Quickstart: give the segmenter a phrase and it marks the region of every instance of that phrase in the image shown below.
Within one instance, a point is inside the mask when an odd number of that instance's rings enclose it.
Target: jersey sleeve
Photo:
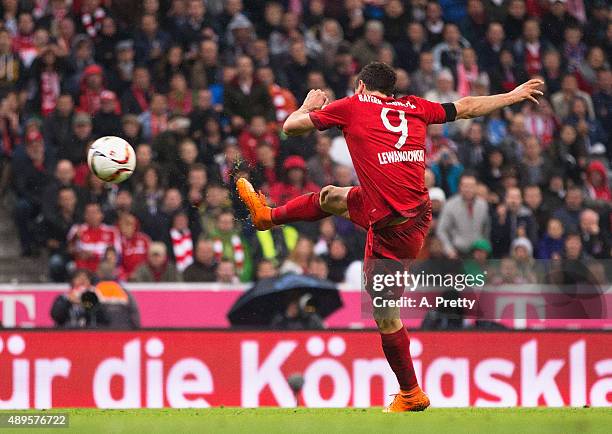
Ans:
[[[430,101],[419,97],[415,97],[416,100],[423,108],[425,120],[427,124],[442,124],[447,122],[446,112],[443,107],[442,104]]]
[[[351,98],[342,98],[344,99],[337,100],[331,103],[322,109],[309,113],[310,118],[315,126],[318,130],[325,130],[335,126],[335,127],[344,128],[349,124],[351,109]]]

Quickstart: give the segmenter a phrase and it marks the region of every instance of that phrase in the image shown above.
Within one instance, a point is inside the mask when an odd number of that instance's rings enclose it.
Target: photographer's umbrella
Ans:
[[[231,324],[235,326],[267,326],[276,314],[284,311],[290,298],[298,298],[305,294],[311,294],[311,301],[316,307],[316,312],[321,318],[325,318],[341,307],[342,303],[339,292],[334,283],[329,281],[308,276],[292,274],[287,274],[280,277],[261,280],[246,292],[235,302],[227,316]]]

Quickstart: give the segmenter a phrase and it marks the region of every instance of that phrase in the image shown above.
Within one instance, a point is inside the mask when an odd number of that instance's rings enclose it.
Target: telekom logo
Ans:
[[[25,327],[32,326],[35,319],[35,315],[36,311],[35,306],[35,299],[34,295],[4,294],[0,296],[0,301],[2,316],[0,319],[1,326],[8,328],[12,328],[18,326],[17,321],[17,313],[18,305],[24,306],[27,317],[27,321],[21,321],[19,325],[21,327]]]

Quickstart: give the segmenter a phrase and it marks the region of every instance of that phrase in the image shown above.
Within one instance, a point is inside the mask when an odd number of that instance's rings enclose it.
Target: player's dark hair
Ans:
[[[378,91],[387,95],[392,95],[396,82],[396,73],[392,67],[382,62],[372,62],[363,67],[363,68],[358,75],[357,80],[362,80],[368,91]]]

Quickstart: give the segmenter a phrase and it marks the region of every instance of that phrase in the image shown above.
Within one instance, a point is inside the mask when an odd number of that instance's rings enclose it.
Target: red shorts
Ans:
[[[369,221],[370,206],[366,206],[362,187],[353,187],[349,192],[347,199],[347,205],[350,221],[368,230],[364,260],[369,258],[398,260],[407,259],[415,259],[420,251],[428,232],[432,217],[430,201],[425,203],[415,209],[414,214],[405,222],[397,225],[374,229]]]
[[[432,218],[430,201],[424,203],[414,211],[414,216],[409,217],[407,221],[397,225],[378,228],[373,228],[369,221],[369,213],[370,209],[365,203],[362,187],[353,187],[349,192],[347,199],[347,206],[350,220],[356,224],[368,230],[364,256],[363,268],[366,282],[370,282],[372,274],[393,274],[397,271],[407,270],[411,261],[417,257],[424,243]],[[392,291],[397,298],[403,292],[403,288],[398,287]]]

